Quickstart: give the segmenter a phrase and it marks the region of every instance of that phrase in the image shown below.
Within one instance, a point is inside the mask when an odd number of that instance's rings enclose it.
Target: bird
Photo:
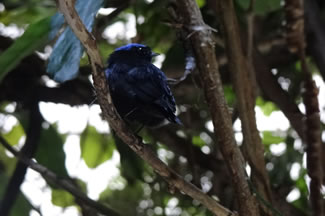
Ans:
[[[122,119],[129,123],[137,122],[143,126],[154,127],[158,127],[169,122],[182,125],[180,119],[175,115],[176,109],[176,105],[174,97],[167,83],[167,79],[164,73],[152,63],[153,57],[159,55],[151,50],[151,48],[145,45],[136,43],[132,43],[120,47],[114,50],[110,55],[108,59],[108,65],[105,70],[105,74],[114,106]]]

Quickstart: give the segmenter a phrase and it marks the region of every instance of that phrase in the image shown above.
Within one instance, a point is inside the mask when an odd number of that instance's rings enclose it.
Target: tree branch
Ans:
[[[305,49],[306,46],[304,32],[304,5],[303,1],[287,0],[285,2],[285,10],[287,25],[287,39],[290,51],[299,55],[301,66],[304,78],[303,101],[306,109],[305,128],[305,140],[307,147],[306,151],[307,155],[307,171],[311,179],[310,184],[310,200],[314,216],[324,216],[324,203],[323,196],[321,192],[323,176],[322,163],[322,149],[321,132],[322,134],[319,110],[319,104],[317,96],[319,91],[312,77],[312,74],[307,64]]]
[[[255,0],[250,0],[250,3],[248,8],[247,11],[246,19],[247,23],[247,50],[246,55],[249,62],[252,62],[252,57],[254,42],[254,25],[255,15],[254,10]]]
[[[269,178],[265,168],[264,153],[264,147],[262,144],[256,124],[256,120],[254,108],[255,108],[255,99],[256,79],[254,70],[251,62],[252,58],[252,47],[248,47],[249,52],[249,57],[245,58],[243,51],[239,28],[236,15],[234,8],[233,1],[218,0],[219,8],[219,12],[221,16],[223,31],[226,43],[226,52],[228,57],[229,63],[228,65],[230,70],[235,89],[238,106],[239,116],[242,123],[242,129],[244,138],[243,149],[247,159],[252,169],[252,173],[251,178],[261,196],[270,204],[272,204],[272,196]],[[272,215],[271,211],[264,205],[260,205],[266,215]],[[250,40],[253,40],[253,35],[250,36]]]
[[[204,23],[199,9],[195,1],[191,0],[179,0],[175,2],[178,9],[175,14],[179,14],[179,23],[183,26],[182,30],[186,32],[191,43],[195,54],[197,64],[201,77],[206,99],[210,109],[214,126],[214,131],[218,141],[222,153],[224,157],[233,180],[233,185],[238,199],[240,215],[257,215],[258,212],[255,199],[252,195],[249,189],[244,169],[244,159],[235,141],[232,128],[231,119],[225,99],[216,59],[214,46],[212,38],[211,29]]]
[[[155,155],[147,145],[143,144],[140,137],[135,136],[122,120],[116,111],[111,98],[105,76],[103,72],[103,65],[96,44],[95,40],[90,33],[86,30],[75,9],[72,1],[64,0],[57,0],[58,8],[63,14],[68,24],[84,46],[91,62],[94,83],[97,94],[98,100],[105,118],[107,119],[110,125],[120,138],[143,159],[151,165],[157,172],[160,175],[168,182],[170,186],[177,188],[193,198],[199,201],[216,215],[224,216],[237,215],[219,204],[213,199],[201,191],[193,185],[187,182],[160,160]]]
[[[324,22],[322,22],[320,4],[317,0],[310,0],[305,2],[304,6],[305,12],[305,28],[307,33],[306,37],[307,41],[307,50],[313,58],[318,68],[323,80],[325,80],[325,49],[324,51],[325,43],[325,29]],[[322,144],[323,151],[322,156],[324,165],[325,163],[325,143]],[[323,184],[325,185],[325,167],[323,164]]]
[[[259,86],[262,91],[271,101],[277,105],[290,122],[291,125],[295,130],[303,141],[304,136],[303,127],[303,120],[304,116],[299,109],[296,103],[291,99],[289,95],[286,91],[282,89],[276,78],[271,72],[271,68],[261,54],[255,49],[253,52],[253,59],[254,67],[256,71],[256,76]]]
[[[80,189],[78,188],[68,179],[59,178],[55,173],[43,166],[26,157],[22,152],[17,152],[1,135],[0,137],[0,141],[3,146],[18,159],[22,163],[27,167],[27,166],[39,173],[48,181],[51,183],[56,185],[64,189],[70,193],[76,198],[101,213],[106,215],[113,216],[119,216],[119,214],[100,203],[90,199],[86,195],[82,193]]]

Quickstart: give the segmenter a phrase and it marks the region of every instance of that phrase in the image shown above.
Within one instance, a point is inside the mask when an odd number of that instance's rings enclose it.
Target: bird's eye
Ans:
[[[145,55],[146,53],[146,49],[142,47],[138,47],[137,52],[139,55]]]
[[[148,57],[146,56],[150,56],[151,52],[150,49],[149,49],[146,47],[137,47],[136,49],[136,53],[141,56]]]

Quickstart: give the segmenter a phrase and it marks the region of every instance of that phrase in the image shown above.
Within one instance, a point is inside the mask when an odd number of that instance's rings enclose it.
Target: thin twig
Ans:
[[[121,139],[143,159],[154,168],[156,172],[166,180],[169,184],[202,203],[206,207],[216,215],[225,216],[236,215],[236,214],[227,209],[205,194],[191,183],[187,182],[158,158],[147,145],[143,144],[141,138],[133,134],[131,130],[127,127],[118,114],[112,102],[105,76],[103,70],[103,66],[100,55],[98,51],[95,39],[86,29],[83,24],[74,7],[73,2],[66,0],[57,0],[59,10],[62,12],[68,24],[84,46],[91,62],[94,84],[97,94],[98,100],[104,116],[108,120],[109,124]]]
[[[167,78],[167,81],[169,85],[176,85],[183,81],[194,71],[196,67],[195,58],[191,55],[187,55],[187,57],[185,57],[185,68],[184,73],[181,77],[177,78]]]

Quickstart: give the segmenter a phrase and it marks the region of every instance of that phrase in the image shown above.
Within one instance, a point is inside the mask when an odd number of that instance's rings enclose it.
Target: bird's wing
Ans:
[[[165,110],[167,113],[172,114],[176,111],[175,106],[175,101],[169,88],[166,82],[166,77],[162,71],[158,68],[153,65],[148,65],[140,67],[136,67],[132,69],[128,72],[127,80],[132,86],[132,88],[136,96],[142,101],[149,104],[152,103],[156,104]]]

